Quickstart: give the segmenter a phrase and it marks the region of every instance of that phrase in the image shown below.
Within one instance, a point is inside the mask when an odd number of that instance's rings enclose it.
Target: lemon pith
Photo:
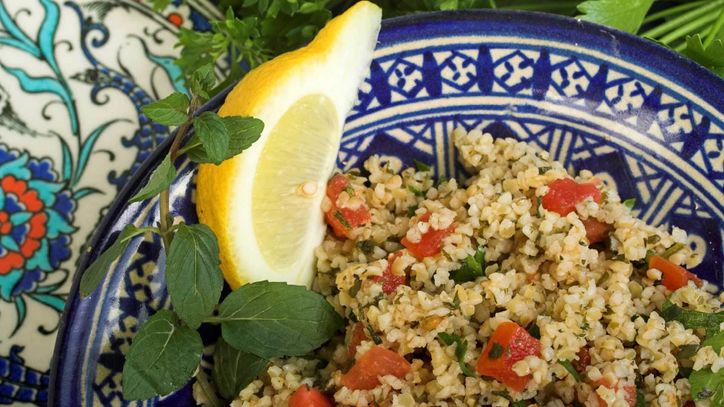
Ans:
[[[313,250],[322,240],[325,228],[320,207],[326,180],[333,168],[344,119],[356,98],[357,88],[364,76],[371,60],[381,20],[381,10],[370,2],[362,1],[328,23],[308,46],[275,58],[247,74],[230,93],[219,112],[222,116],[233,115],[254,116],[264,120],[265,127],[259,140],[245,152],[219,165],[205,164],[199,166],[197,185],[197,210],[200,221],[211,227],[218,237],[222,272],[233,289],[248,281],[268,280],[310,285],[313,274]]]

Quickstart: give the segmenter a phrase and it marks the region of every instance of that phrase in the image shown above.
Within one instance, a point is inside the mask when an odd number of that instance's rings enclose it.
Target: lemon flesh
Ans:
[[[196,199],[198,219],[213,230],[218,239],[222,272],[233,290],[245,283],[264,280],[311,286],[314,274],[314,249],[322,242],[326,228],[321,207],[327,180],[333,170],[345,118],[356,98],[358,88],[369,68],[381,23],[381,8],[367,1],[359,1],[345,12],[328,23],[307,46],[279,56],[250,71],[229,94],[219,111],[220,116],[253,116],[262,120],[265,126],[258,141],[242,153],[218,165],[202,164],[198,168]]]
[[[298,101],[284,114],[271,132],[261,153],[253,183],[252,196],[252,218],[254,231],[261,254],[271,269],[283,276],[291,277],[296,281],[309,276],[291,276],[309,271],[310,265],[298,263],[310,261],[307,246],[308,240],[314,238],[304,233],[309,222],[322,222],[320,207],[329,170],[336,156],[339,142],[337,112],[331,101],[325,95],[308,95]]]

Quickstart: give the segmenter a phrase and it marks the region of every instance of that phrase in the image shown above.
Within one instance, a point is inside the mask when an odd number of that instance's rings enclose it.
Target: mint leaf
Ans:
[[[219,116],[213,112],[204,112],[194,120],[195,133],[198,135],[198,139],[202,144],[204,149],[211,162],[218,165],[225,160],[229,146],[229,137],[226,126]]]
[[[578,18],[592,22],[613,27],[634,34],[638,31],[645,17],[654,0],[589,0],[581,3],[577,6],[578,10],[584,15],[578,16]]]
[[[133,340],[127,354],[122,376],[123,390],[123,395],[126,400],[144,400],[157,395],[165,395],[183,386],[191,378],[199,364],[203,346],[201,338],[198,332],[182,325],[177,317],[171,310],[159,310],[143,324]]]
[[[562,365],[576,381],[577,382],[582,382],[582,379],[580,375],[570,361],[566,360],[559,360],[558,363]]]
[[[701,347],[708,346],[712,346],[713,350],[718,354],[724,345],[724,330],[718,333],[708,337],[701,343]]]
[[[187,96],[179,92],[175,92],[164,98],[141,107],[141,111],[152,120],[163,125],[170,126],[176,126],[182,124],[188,120],[188,116],[187,112],[189,107],[189,100]]]
[[[229,143],[224,160],[230,158],[239,154],[251,146],[259,138],[264,126],[261,120],[251,117],[230,116],[221,118],[229,137]],[[199,163],[208,163],[212,162],[205,150],[198,137],[195,134],[187,144],[191,146],[195,146],[187,151],[187,154],[192,161]]]
[[[180,223],[168,251],[165,274],[172,305],[178,316],[192,328],[198,328],[203,319],[211,315],[220,297],[223,286],[223,280],[222,273],[219,267],[219,251],[216,237],[213,232],[208,226],[201,224],[187,225]]]
[[[146,231],[137,229],[134,225],[129,224],[125,226],[113,244],[109,248],[99,255],[93,263],[84,271],[80,281],[79,287],[81,298],[84,298],[91,294],[100,284],[105,274],[113,262],[121,256],[125,251],[129,243],[131,238]]]
[[[213,89],[217,82],[213,64],[206,64],[198,68],[192,75],[189,81],[188,87],[194,95],[207,99],[209,98],[209,92]]]
[[[479,247],[474,255],[469,256],[464,259],[464,264],[458,269],[451,271],[451,278],[458,284],[469,281],[473,281],[479,277],[484,276],[485,258],[485,247]]]
[[[700,64],[715,72],[719,76],[724,78],[724,41],[718,38],[713,40],[705,49],[700,33],[695,35],[686,37],[686,47],[683,52],[683,54]]]
[[[237,350],[231,346],[222,339],[219,339],[214,350],[214,363],[212,376],[218,390],[224,399],[228,400],[232,400],[238,396],[239,392],[249,385],[258,376],[267,368],[269,361],[249,353]]]
[[[465,376],[470,377],[476,377],[476,375],[472,368],[463,360],[466,354],[468,345],[467,341],[463,339],[457,335],[452,335],[445,332],[438,333],[438,337],[444,345],[450,346],[454,344],[456,345],[455,354],[462,372]]]
[[[138,202],[153,197],[171,186],[176,175],[176,167],[171,163],[169,154],[166,156],[155,170],[151,174],[145,186],[135,195],[130,200],[130,202]]]
[[[673,303],[667,298],[662,307],[661,316],[667,321],[675,320],[681,322],[685,328],[690,329],[702,328],[706,330],[707,335],[717,335],[720,331],[720,326],[724,321],[724,311],[713,313],[707,313],[696,311],[687,310]]]
[[[693,371],[690,375],[688,379],[691,385],[691,393],[695,401],[698,400],[710,399],[713,406],[720,406],[724,405],[724,369],[720,369],[716,374],[710,369],[703,369],[698,371]]]
[[[249,148],[252,144],[258,140],[264,128],[264,123],[259,119],[252,117],[231,116],[227,117],[223,117],[222,120],[230,137],[228,158],[236,155]]]
[[[234,348],[266,358],[301,355],[305,354],[319,347],[343,327],[344,321],[324,297],[301,286],[288,285],[284,283],[263,281],[244,285],[229,295],[220,306],[218,319],[221,323],[223,338]]]

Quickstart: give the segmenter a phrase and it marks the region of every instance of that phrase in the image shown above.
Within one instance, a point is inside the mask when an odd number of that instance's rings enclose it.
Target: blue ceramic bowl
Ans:
[[[369,75],[359,90],[358,100],[347,120],[338,163],[345,169],[359,165],[371,154],[395,155],[410,165],[413,159],[434,164],[439,174],[454,175],[458,171],[452,145],[447,137],[453,127],[482,128],[498,137],[512,136],[530,142],[572,167],[590,169],[617,187],[622,198],[635,198],[638,215],[651,224],[677,225],[689,231],[691,247],[701,256],[701,264],[692,271],[709,280],[722,285],[724,218],[724,124],[723,120],[724,82],[699,66],[653,43],[613,30],[567,18],[525,12],[471,11],[422,15],[385,21]],[[126,203],[167,151],[163,147],[151,158],[115,202],[93,239],[90,251],[81,262],[60,329],[50,385],[52,406],[126,405],[121,396],[121,372],[125,353],[139,324],[158,309],[169,306],[159,241],[135,241],[92,296],[81,301],[77,293],[79,277],[87,266],[128,222],[145,226],[157,222],[157,201]],[[188,222],[196,222],[193,195],[194,165],[183,161],[171,195],[174,211]],[[193,405],[189,386],[169,396],[137,405]],[[224,99],[224,93],[205,106],[209,110],[217,109]],[[211,343],[216,333],[209,329],[206,339]]]

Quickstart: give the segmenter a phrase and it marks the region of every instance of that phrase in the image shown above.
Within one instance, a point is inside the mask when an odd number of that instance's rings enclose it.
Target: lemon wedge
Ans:
[[[328,23],[306,47],[276,57],[248,73],[230,93],[219,112],[221,116],[238,115],[256,117],[264,121],[265,127],[258,141],[243,153],[219,165],[205,164],[199,167],[197,183],[197,211],[201,222],[210,226],[218,238],[223,272],[228,283],[234,289],[245,283],[263,280],[287,282],[291,284],[310,285],[314,275],[314,248],[320,244],[325,232],[321,202],[325,194],[326,182],[333,169],[339,146],[344,121],[356,98],[358,86],[362,81],[372,58],[381,21],[381,9],[368,1],[361,1]]]

